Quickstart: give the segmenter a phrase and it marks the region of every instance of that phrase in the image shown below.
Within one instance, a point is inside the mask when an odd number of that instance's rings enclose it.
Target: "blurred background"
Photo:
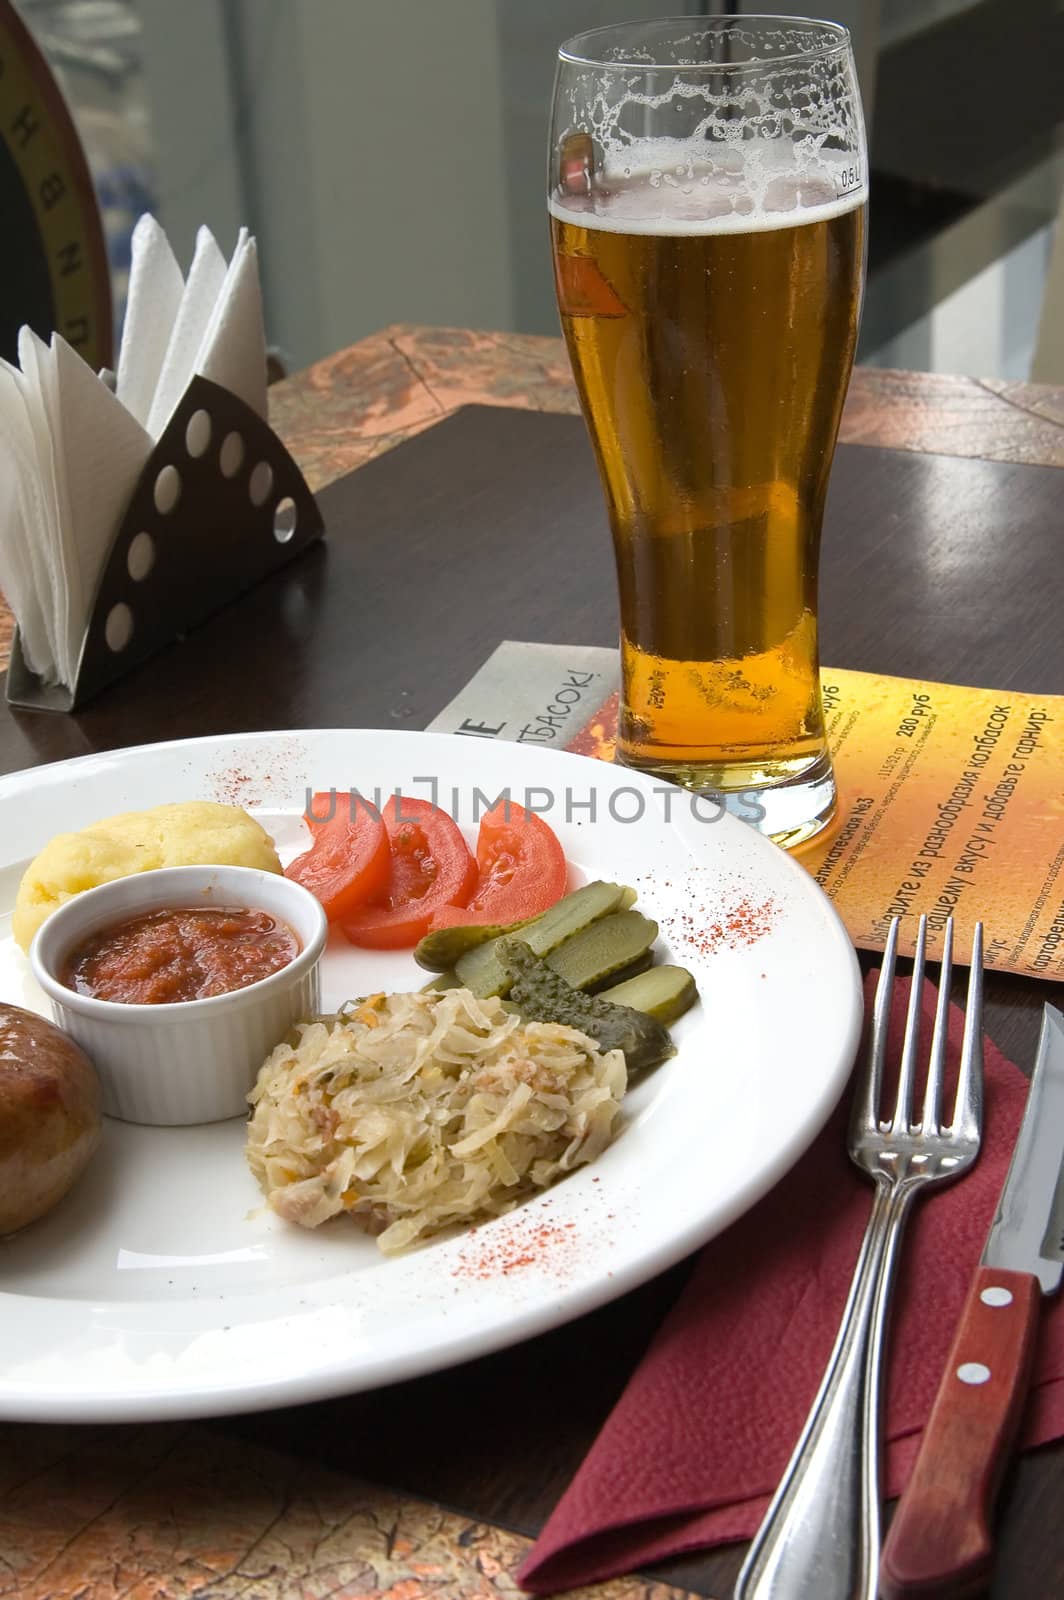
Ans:
[[[625,18],[766,10],[823,16],[846,24],[853,34],[869,130],[871,186],[868,290],[858,359],[870,364],[1064,383],[1064,240],[1054,248],[1064,177],[1064,0],[853,0],[847,4],[685,4],[678,0],[278,0],[14,0],[61,82],[87,155],[104,221],[119,330],[133,223],[144,209],[156,212],[186,266],[197,225],[207,222],[228,254],[242,222],[258,236],[270,343],[291,372],[386,325],[401,321],[533,333],[557,333],[544,211],[546,125],[557,45],[575,32]]]

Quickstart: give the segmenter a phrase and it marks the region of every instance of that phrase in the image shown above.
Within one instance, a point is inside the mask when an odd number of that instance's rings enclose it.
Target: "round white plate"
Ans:
[[[389,1260],[345,1218],[310,1233],[268,1213],[243,1158],[244,1121],[169,1130],[107,1122],[102,1147],[80,1183],[49,1218],[0,1243],[0,1417],[44,1421],[152,1420],[256,1409],[368,1388],[475,1357],[585,1313],[663,1270],[729,1224],[777,1180],[815,1136],[838,1098],[852,1064],[862,1014],[858,967],[848,936],[828,901],[802,867],[740,822],[636,773],[573,755],[455,736],[383,731],[316,730],[172,742],[91,756],[0,778],[0,998],[48,1012],[8,929],[22,868],[51,836],[114,813],[174,800],[208,798],[246,806],[274,833],[283,860],[303,848],[307,789],[392,790],[438,800],[475,839],[475,816],[503,790],[542,811],[563,842],[576,882],[601,876],[634,885],[642,908],[660,921],[662,951],[695,972],[702,1002],[673,1029],[679,1052],[630,1092],[619,1137],[598,1161],[499,1220]],[[425,980],[408,953],[363,953],[333,939],[322,967],[325,1006],[380,988],[418,987]]]

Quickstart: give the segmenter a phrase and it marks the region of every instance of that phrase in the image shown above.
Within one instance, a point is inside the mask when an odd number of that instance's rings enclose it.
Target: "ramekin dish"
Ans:
[[[103,1112],[126,1121],[155,1125],[189,1125],[247,1115],[246,1097],[265,1058],[296,1021],[320,1010],[320,960],[327,938],[327,920],[319,901],[300,885],[277,874],[240,866],[188,866],[156,869],[118,879],[75,896],[53,912],[35,936],[28,955],[34,975],[50,1002],[55,1021],[83,1047],[95,1064],[103,1088]],[[285,922],[297,937],[301,949],[287,965],[249,986],[206,998],[159,1004],[113,1002],[79,994],[60,981],[59,975],[78,942],[93,933],[140,914],[192,905],[258,909]]]

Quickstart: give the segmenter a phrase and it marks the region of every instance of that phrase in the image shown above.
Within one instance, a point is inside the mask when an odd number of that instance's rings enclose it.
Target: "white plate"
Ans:
[[[800,866],[740,822],[697,815],[688,797],[626,770],[572,755],[457,736],[321,729],[164,743],[75,760],[0,778],[0,997],[48,1012],[8,931],[21,869],[51,835],[119,811],[180,799],[211,798],[248,806],[270,827],[286,860],[301,846],[306,789],[381,787],[432,798],[429,781],[472,839],[475,790],[493,798],[503,789],[541,808],[561,838],[578,880],[602,876],[635,884],[643,907],[661,922],[661,946],[696,974],[702,1003],[674,1028],[679,1052],[630,1093],[619,1138],[597,1162],[500,1220],[390,1260],[344,1219],[307,1233],[268,1214],[243,1159],[244,1122],[160,1130],[108,1121],[102,1148],[83,1179],[50,1217],[0,1244],[0,1417],[43,1421],[151,1420],[249,1410],[367,1388],[475,1357],[585,1313],[663,1270],[729,1224],[776,1181],[811,1141],[838,1098],[854,1057],[861,1014],[859,974],[850,941],[829,902]],[[424,979],[408,955],[357,951],[332,941],[322,970],[326,1006],[377,988],[415,987]],[[758,908],[768,926],[761,937],[706,939],[704,929],[742,903]]]

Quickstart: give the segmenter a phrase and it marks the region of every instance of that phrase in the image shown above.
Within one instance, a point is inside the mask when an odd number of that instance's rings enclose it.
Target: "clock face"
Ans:
[[[0,217],[4,217],[3,250],[0,254],[0,355],[14,359],[19,327],[26,322],[46,341],[55,330],[95,369],[112,364],[112,307],[109,271],[100,215],[92,181],[68,107],[48,65],[8,0],[0,0]]]

